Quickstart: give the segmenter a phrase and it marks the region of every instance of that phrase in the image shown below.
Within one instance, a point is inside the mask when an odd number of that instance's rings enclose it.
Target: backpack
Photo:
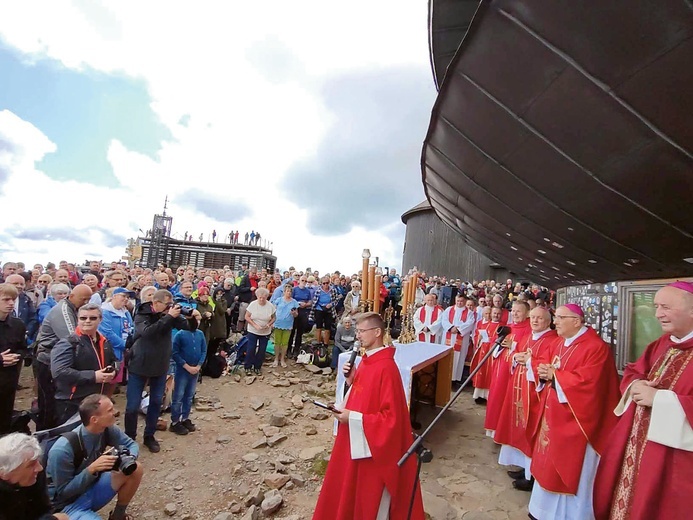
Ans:
[[[220,378],[224,370],[227,366],[227,362],[225,358],[219,354],[215,354],[208,359],[206,363],[203,367],[202,374],[203,375],[213,378]]]
[[[79,420],[71,423],[66,423],[60,426],[47,430],[37,432],[33,435],[37,439],[42,450],[42,465],[46,469],[50,450],[57,440],[63,437],[67,439],[73,451],[73,464],[76,472],[83,462],[87,455],[84,451],[77,432],[73,431],[80,423]],[[111,434],[109,432],[112,427],[108,427],[104,432],[101,441],[100,454],[110,443]]]
[[[312,347],[312,351],[313,355],[313,364],[318,367],[323,368],[330,366],[330,362],[328,350],[327,346],[321,343]]]

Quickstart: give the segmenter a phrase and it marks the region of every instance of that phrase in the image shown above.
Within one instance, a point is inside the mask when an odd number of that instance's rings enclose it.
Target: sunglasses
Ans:
[[[331,283],[329,282],[322,282],[322,285],[328,285]]]
[[[95,316],[82,316],[78,318],[80,322],[81,321],[97,321],[99,318]]]

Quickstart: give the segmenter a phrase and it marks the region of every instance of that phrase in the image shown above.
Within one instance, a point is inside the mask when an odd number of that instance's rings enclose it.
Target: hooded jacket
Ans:
[[[103,318],[99,328],[99,332],[106,337],[113,348],[115,355],[119,361],[122,361],[128,338],[134,334],[134,323],[130,314],[126,308],[120,309],[115,309],[111,303],[107,302],[102,305]]]
[[[169,313],[158,313],[153,311],[151,302],[146,302],[140,306],[135,317],[135,336],[131,352],[128,368],[131,373],[144,377],[159,377],[167,374],[171,357],[172,345],[172,332],[174,328],[182,330],[188,330],[187,321],[181,315],[174,319]]]

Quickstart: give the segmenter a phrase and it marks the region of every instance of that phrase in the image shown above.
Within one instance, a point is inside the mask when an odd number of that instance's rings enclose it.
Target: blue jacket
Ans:
[[[173,336],[172,358],[178,367],[183,367],[186,363],[191,366],[201,366],[206,357],[207,347],[204,333],[199,329],[195,331],[180,330]]]
[[[120,311],[113,308],[112,303],[108,302],[102,305],[103,318],[98,331],[109,341],[118,360],[122,361],[128,337],[134,334],[134,322],[129,312],[125,308]]]
[[[20,319],[25,325],[27,332],[27,345],[31,344],[35,339],[38,329],[37,313],[34,304],[26,293],[23,292],[18,295],[18,314],[16,317]]]
[[[50,311],[57,303],[55,299],[50,295],[46,299],[39,304],[38,309],[38,323],[41,324]]]

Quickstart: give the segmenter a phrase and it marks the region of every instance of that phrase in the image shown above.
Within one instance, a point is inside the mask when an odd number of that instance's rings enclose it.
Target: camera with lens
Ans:
[[[136,458],[131,453],[127,447],[121,445],[119,448],[109,448],[111,449],[104,454],[114,456],[117,458],[111,471],[119,471],[127,476],[132,474],[136,470],[137,466]]]
[[[193,308],[188,306],[183,306],[179,304],[177,304],[177,306],[180,310],[180,314],[183,316],[187,317],[191,316],[193,312]]]

